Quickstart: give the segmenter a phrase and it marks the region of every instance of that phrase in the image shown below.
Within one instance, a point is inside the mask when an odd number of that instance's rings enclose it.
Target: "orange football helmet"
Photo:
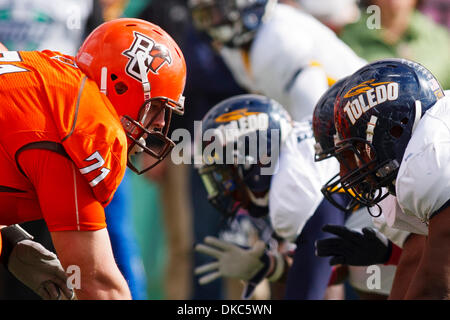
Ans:
[[[102,92],[107,96],[119,115],[128,139],[128,166],[136,173],[140,174],[150,169],[160,162],[173,149],[175,143],[167,137],[170,123],[172,112],[180,115],[184,114],[184,98],[183,93],[186,77],[186,66],[183,54],[174,40],[160,27],[144,20],[128,18],[121,18],[104,23],[95,29],[86,39],[80,48],[76,56],[76,62],[80,69],[90,78],[96,82]],[[147,157],[145,164],[135,160],[134,154],[143,152],[151,156],[151,160]]]

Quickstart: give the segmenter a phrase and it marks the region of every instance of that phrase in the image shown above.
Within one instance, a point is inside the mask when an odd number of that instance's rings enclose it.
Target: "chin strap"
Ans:
[[[140,51],[136,53],[136,56],[139,67],[141,78],[144,95],[144,99],[145,101],[151,98],[150,91],[151,89],[146,70],[148,70],[147,69],[144,62],[145,61],[145,57],[144,52]]]
[[[151,89],[146,70],[148,70],[147,69],[144,62],[145,61],[145,57],[144,52],[140,51],[136,53],[137,62],[138,62],[142,85],[144,96],[144,101],[148,101],[151,97],[150,93]],[[147,103],[144,108],[145,108],[140,119],[137,120],[142,124],[144,124],[149,110],[150,109],[150,105],[151,104]]]
[[[107,93],[107,67],[103,66],[105,67],[102,67],[101,71],[100,88],[100,92],[106,95]]]

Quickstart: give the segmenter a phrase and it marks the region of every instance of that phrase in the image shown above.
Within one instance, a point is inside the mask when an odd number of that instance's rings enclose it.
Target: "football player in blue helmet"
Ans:
[[[391,288],[395,270],[385,265],[396,265],[402,249],[390,239],[394,239],[400,246],[403,239],[407,237],[409,233],[391,229],[387,231],[384,222],[380,221],[375,225],[370,217],[366,217],[368,211],[358,203],[343,192],[337,192],[329,193],[322,189],[323,193],[328,201],[342,210],[349,213],[345,226],[337,225],[325,225],[322,230],[331,233],[334,237],[323,239],[316,241],[316,255],[322,257],[332,257],[329,264],[338,265],[337,270],[350,266],[361,266],[378,265],[386,281],[383,281],[380,292],[376,292],[372,290],[364,291],[366,285],[359,283],[358,279],[366,280],[352,273],[358,273],[361,269],[348,267],[350,283],[358,293],[363,292],[365,299],[372,299],[379,296],[373,294],[381,294],[387,297]],[[345,77],[334,84],[321,98],[314,109],[313,118],[313,131],[316,142],[315,147],[315,160],[320,161],[335,156],[335,147],[336,131],[334,123],[334,106],[337,95],[350,77]],[[330,181],[334,181],[340,177],[338,172]],[[332,184],[333,188],[339,188],[339,185]]]
[[[191,11],[194,23],[197,29],[207,33],[213,40],[230,47],[241,47],[250,43],[259,26],[270,9],[277,0],[189,0],[188,4]]]
[[[434,105],[444,95],[441,87],[433,75],[424,67],[415,62],[399,59],[386,59],[369,64],[353,74],[336,98],[335,109],[335,124],[338,134],[339,141],[336,146],[336,154],[341,164],[341,178],[337,181],[348,194],[352,196],[363,206],[373,206],[385,198],[390,193],[395,195],[395,179],[406,148],[413,132],[424,113]],[[333,188],[327,187],[327,192],[333,192]]]
[[[198,171],[207,190],[209,199],[212,205],[226,217],[233,217],[239,208],[247,209],[251,216],[259,218],[268,215],[268,193],[273,172],[270,168],[275,169],[281,145],[292,127],[292,121],[289,115],[280,104],[273,100],[259,95],[249,94],[236,96],[223,101],[210,110],[204,117],[202,121],[202,130],[205,136],[209,132],[212,141],[204,141],[203,151],[207,150],[209,145],[218,139],[224,143],[215,150],[210,148],[212,154],[203,153],[204,163]]]
[[[320,229],[326,224],[343,224],[343,214],[324,199],[320,189],[330,176],[339,170],[338,162],[331,158],[318,162],[314,162],[314,145],[311,121],[293,122],[288,114],[278,102],[263,96],[250,94],[237,96],[225,100],[212,108],[204,118],[202,123],[203,139],[203,156],[204,162],[199,171],[212,203],[227,217],[237,217],[247,211],[250,216],[263,218],[266,214],[270,219],[270,225],[274,231],[274,236],[282,245],[277,248],[297,246],[290,259],[290,254],[283,249],[279,252],[274,245],[268,251],[265,244],[258,241],[249,248],[243,248],[226,241],[210,237],[205,238],[205,243],[196,245],[196,251],[212,256],[217,260],[196,269],[196,274],[205,274],[198,280],[202,285],[221,277],[237,278],[247,281],[244,297],[248,297],[255,285],[265,278],[274,281],[286,280],[285,299],[324,299],[331,270],[328,259],[314,256],[314,241],[327,235]]]
[[[332,85],[321,97],[314,108],[312,125],[315,141],[316,139],[315,150],[315,161],[320,161],[333,156],[335,148],[334,139],[336,132],[334,121],[334,102],[339,91],[349,77],[344,77]]]
[[[313,114],[312,126],[314,137],[316,141],[315,148],[315,161],[320,161],[335,156],[335,147],[336,131],[334,123],[334,103],[339,91],[343,86],[349,77],[344,77],[331,86],[331,88],[324,93],[315,106]],[[358,204],[356,201],[349,201],[342,196],[343,191],[339,193],[339,185],[331,184],[334,192],[326,192],[324,188],[322,192],[327,200],[341,210],[348,212],[353,211]],[[339,173],[335,174],[326,185],[330,185],[330,182],[334,181],[339,178]]]
[[[273,230],[268,221],[269,201],[269,192],[272,176],[276,168],[281,145],[292,128],[292,121],[289,115],[279,103],[264,96],[252,94],[245,94],[229,98],[214,106],[202,119],[202,153],[203,163],[198,170],[208,194],[208,200],[227,220],[229,226],[220,233],[222,239],[206,237],[205,244],[200,244],[196,247],[197,251],[210,255],[217,248],[221,248],[229,261],[214,254],[219,263],[212,263],[219,268],[227,270],[229,264],[239,264],[240,268],[231,273],[221,270],[223,277],[235,277],[247,281],[243,294],[243,299],[252,296],[257,284],[265,278],[277,280],[284,274],[287,259],[276,250],[277,244],[272,238]],[[261,218],[257,227],[260,240],[253,244],[246,234],[245,227],[233,228],[236,224],[243,225],[248,218],[246,214],[250,215],[249,222],[256,226],[254,218]],[[217,272],[199,278],[200,285],[208,283],[221,275]],[[210,271],[206,265],[196,269],[197,275]],[[262,221],[267,221],[263,226]],[[238,233],[237,236],[230,233]]]
[[[450,295],[450,277],[448,271],[450,267],[450,236],[448,230],[450,222],[450,123],[450,99],[434,76],[423,65],[404,59],[386,59],[371,63],[357,71],[345,84],[338,94],[335,105],[335,124],[339,140],[336,144],[335,154],[340,163],[340,179],[336,182],[361,204],[367,206],[378,205],[393,226],[416,234],[411,236],[423,237],[416,247],[412,246],[404,247],[402,256],[415,255],[416,265],[407,271],[414,276],[405,288],[404,299],[448,299]],[[334,192],[333,188],[327,187],[327,192]]]

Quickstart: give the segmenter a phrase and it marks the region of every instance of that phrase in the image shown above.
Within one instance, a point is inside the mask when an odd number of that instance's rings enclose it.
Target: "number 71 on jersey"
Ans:
[[[100,171],[101,173],[96,177],[92,180],[89,183],[91,187],[94,187],[100,182],[109,174],[110,170],[110,169],[106,168],[102,168],[105,163],[105,161],[98,151],[95,151],[95,152],[84,160],[89,162],[95,160],[97,161],[86,167],[80,169],[81,174],[87,174],[97,169],[101,168]]]

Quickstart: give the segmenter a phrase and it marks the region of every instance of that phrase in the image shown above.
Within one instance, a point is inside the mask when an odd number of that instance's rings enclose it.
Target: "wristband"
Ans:
[[[275,262],[274,270],[270,273],[272,274],[267,275],[267,279],[271,282],[274,282],[278,280],[283,274],[285,267],[285,260],[283,256],[278,252],[277,252],[273,255],[274,259],[274,264]]]
[[[16,224],[1,229],[1,235],[3,242],[2,250],[0,256],[0,262],[7,267],[10,254],[17,243],[24,240],[31,240],[34,238],[22,228]]]
[[[388,260],[384,265],[398,265],[399,260],[402,252],[402,248],[393,243],[392,242],[392,247],[390,256]]]
[[[332,265],[332,270],[329,281],[327,286],[331,286],[335,284],[337,284],[336,283],[338,279],[338,270],[336,265],[334,265],[333,267]]]

